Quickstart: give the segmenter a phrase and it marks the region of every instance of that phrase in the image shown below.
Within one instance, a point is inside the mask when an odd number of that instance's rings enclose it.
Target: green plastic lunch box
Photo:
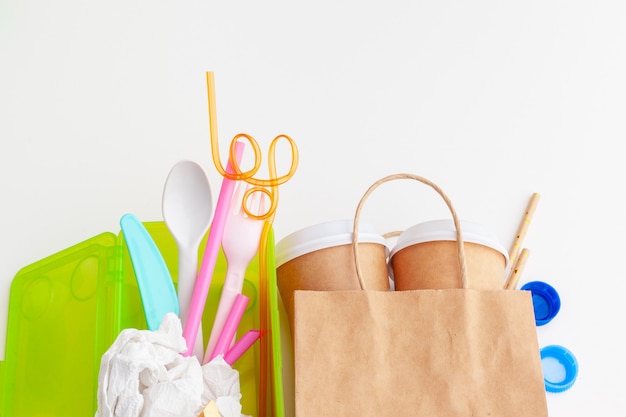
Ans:
[[[16,275],[11,284],[8,316],[5,361],[0,363],[0,417],[78,417],[93,416],[97,408],[98,375],[101,357],[125,328],[147,329],[146,322],[132,264],[121,232],[117,234],[107,232],[98,235],[23,268]],[[280,334],[281,316],[284,312],[276,287],[273,234],[269,234],[267,245],[266,261],[270,331],[261,337],[267,337],[267,368],[273,377],[268,380],[266,400],[274,416],[282,417],[286,414],[283,388],[282,351]],[[258,340],[233,366],[240,374],[243,414],[258,416],[259,385],[260,346]],[[260,328],[259,319],[259,253],[247,268],[243,293],[251,299],[240,324],[238,337],[248,330]],[[164,222],[145,222],[145,226],[162,254],[175,284],[177,277],[177,246]],[[203,316],[203,334],[209,336],[227,266],[224,255],[220,250]],[[198,251],[200,260],[206,243],[206,235]]]

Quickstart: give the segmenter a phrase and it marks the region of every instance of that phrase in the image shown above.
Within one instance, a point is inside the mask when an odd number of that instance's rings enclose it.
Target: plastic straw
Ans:
[[[505,286],[505,289],[516,289],[520,277],[526,264],[528,257],[530,253],[529,249],[524,248],[521,252],[513,269],[510,277],[508,281]]]
[[[187,322],[184,327],[183,334],[187,344],[187,350],[182,356],[191,356],[203,313],[220,247],[225,224],[229,210],[235,185],[235,181],[229,179],[224,177],[222,183],[218,199],[214,216],[209,233],[199,273],[195,283],[189,310]],[[242,157],[245,144],[241,142],[235,142],[235,153],[233,160],[240,161]],[[231,170],[231,161],[228,162],[227,170]]]
[[[257,330],[250,330],[239,339],[224,355],[224,360],[232,366],[254,343],[261,335],[261,331]]]
[[[276,278],[276,274],[266,272],[275,270],[274,259],[274,252],[271,246],[268,251],[267,246],[262,251],[264,259],[263,264],[264,277],[267,287],[269,316],[268,320],[270,344],[272,353],[271,358],[271,369],[272,403],[271,412],[273,416],[285,416],[285,394],[283,378],[283,361],[275,358],[282,358],[281,320],[280,320],[278,290]],[[268,233],[265,237],[264,242],[270,242],[271,234],[271,224],[268,223]],[[261,343],[265,338],[263,332],[261,335]]]
[[[260,303],[260,328],[263,333],[267,332],[269,328],[268,291],[268,282],[266,262],[267,250],[267,241],[273,218],[265,222],[261,237],[259,253],[262,254],[259,259],[259,263],[260,277],[259,281]],[[267,390],[268,372],[269,368],[268,363],[268,342],[267,338],[263,338],[260,342],[259,354],[262,359],[259,364],[259,373],[260,377],[259,382],[259,417],[265,417],[267,408]]]
[[[216,357],[217,355],[225,353],[230,347],[234,339],[241,319],[249,302],[249,298],[241,294],[236,294],[232,307],[215,344],[213,351],[209,357],[209,361]]]
[[[236,180],[244,180],[249,183],[261,187],[272,187],[280,185],[292,178],[296,171],[298,164],[298,152],[296,144],[289,136],[282,134],[275,137],[270,146],[270,158],[275,162],[275,145],[281,139],[286,140],[291,149],[291,164],[287,173],[277,177],[276,169],[267,179],[254,178],[260,167],[262,158],[262,154],[259,144],[252,136],[245,133],[239,133],[232,139],[230,147],[230,157],[232,165],[232,172],[225,170],[220,159],[219,144],[217,132],[217,124],[215,91],[214,74],[211,72],[206,72],[206,78],[208,99],[209,119],[212,155],[214,164],[219,174],[229,179]],[[243,140],[247,141],[253,149],[254,161],[254,167],[247,171],[242,171],[239,165],[239,161],[233,162],[234,152],[234,144]],[[276,205],[273,205],[268,211],[265,216],[251,216],[256,218],[261,217],[265,219],[270,217],[270,213],[274,212]]]
[[[251,213],[244,204],[243,208],[247,215],[258,220],[265,220],[259,248],[260,296],[260,325],[262,334],[271,329],[269,308],[277,308],[275,304],[276,300],[268,300],[269,295],[275,296],[275,287],[268,293],[267,239],[269,238],[278,201],[278,186],[286,182],[295,174],[298,163],[298,152],[296,144],[289,136],[281,134],[275,137],[271,142],[268,155],[269,179],[254,178],[261,164],[261,153],[259,145],[252,136],[242,133],[235,136],[230,145],[230,160],[233,161],[232,172],[224,169],[220,160],[219,143],[217,133],[217,123],[214,76],[213,72],[207,72],[206,76],[211,144],[213,160],[216,169],[223,177],[233,180],[243,180],[256,186],[250,192],[262,191],[268,195],[270,203],[269,209],[263,214]],[[265,417],[267,410],[268,361],[270,360],[268,353],[268,338],[263,337],[261,341],[259,366],[258,417]],[[253,149],[255,162],[253,168],[244,172],[240,169],[238,160],[234,158],[235,152],[234,145],[241,139],[246,140]],[[276,145],[280,139],[286,140],[291,149],[291,164],[288,172],[281,176],[277,175],[275,155]],[[273,360],[274,369],[271,382],[274,387],[273,392],[282,396],[282,378],[278,364]],[[277,332],[271,338],[274,350],[280,350],[280,336]],[[283,398],[273,398],[274,402],[271,409],[272,415],[276,413],[276,407],[281,407]],[[261,187],[269,187],[269,191]]]

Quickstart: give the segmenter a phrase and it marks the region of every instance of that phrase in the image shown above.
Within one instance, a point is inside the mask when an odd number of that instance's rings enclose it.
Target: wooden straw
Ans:
[[[523,218],[519,225],[517,233],[512,246],[509,252],[509,263],[511,267],[509,275],[509,279],[514,268],[517,262],[517,258],[520,252],[524,238],[525,238],[529,225],[536,210],[540,196],[538,193],[534,193],[531,197]]]
[[[513,268],[510,276],[504,288],[507,289],[516,289],[520,277],[526,264],[528,257],[530,253],[529,249],[524,248],[521,252]]]

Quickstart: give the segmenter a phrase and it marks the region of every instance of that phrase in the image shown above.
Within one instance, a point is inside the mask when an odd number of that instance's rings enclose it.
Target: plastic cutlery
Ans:
[[[236,296],[241,293],[246,269],[248,265],[258,251],[264,221],[249,217],[243,209],[246,199],[246,192],[252,187],[244,182],[238,182],[236,191],[231,204],[231,209],[225,225],[222,240],[222,247],[227,263],[227,271],[215,319],[205,353],[204,362],[207,363],[213,352],[216,343],[235,300]],[[260,213],[264,208],[265,194],[261,191],[254,191],[250,197],[251,203],[249,207],[251,213]]]
[[[162,212],[166,225],[176,241],[178,249],[178,274],[177,289],[182,327],[186,324],[194,286],[198,270],[198,250],[200,243],[210,224],[212,216],[212,197],[209,182],[203,169],[193,161],[184,160],[176,163],[171,170],[165,182],[162,199]],[[201,361],[204,353],[202,329],[199,325],[193,350],[193,354]]]
[[[145,227],[134,214],[126,214],[119,220],[122,231],[129,253],[138,284],[140,294],[146,319],[148,330],[157,330],[165,314],[172,312],[179,315],[179,304],[175,289],[169,271],[161,254]]]

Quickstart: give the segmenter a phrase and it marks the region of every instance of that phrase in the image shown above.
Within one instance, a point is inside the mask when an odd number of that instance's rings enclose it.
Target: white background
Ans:
[[[276,240],[302,227],[327,220],[352,217],[359,198],[374,181],[388,174],[407,172],[428,177],[447,191],[462,218],[487,225],[509,247],[532,192],[542,195],[524,244],[532,251],[521,281],[544,280],[561,293],[562,309],[552,323],[538,329],[540,345],[562,344],[577,356],[581,371],[573,388],[559,395],[548,394],[550,416],[623,416],[626,366],[623,360],[626,277],[624,271],[624,140],[626,129],[626,4],[619,0],[437,1],[318,1],[298,4],[286,1],[184,2],[111,0],[106,2],[0,0],[0,336],[5,334],[10,281],[20,268],[104,231],[118,232],[120,215],[131,211],[144,221],[161,220],[161,193],[168,171],[179,159],[192,159],[204,166],[216,196],[221,182],[211,160],[204,72],[215,71],[220,148],[224,160],[231,137],[242,131],[254,135],[265,152],[276,134],[290,134],[301,154],[297,173],[281,190],[275,226]],[[420,221],[448,216],[445,206],[425,185],[403,181],[384,186],[368,200],[363,216],[386,231],[402,229]],[[288,152],[279,152],[279,161],[288,164]]]

